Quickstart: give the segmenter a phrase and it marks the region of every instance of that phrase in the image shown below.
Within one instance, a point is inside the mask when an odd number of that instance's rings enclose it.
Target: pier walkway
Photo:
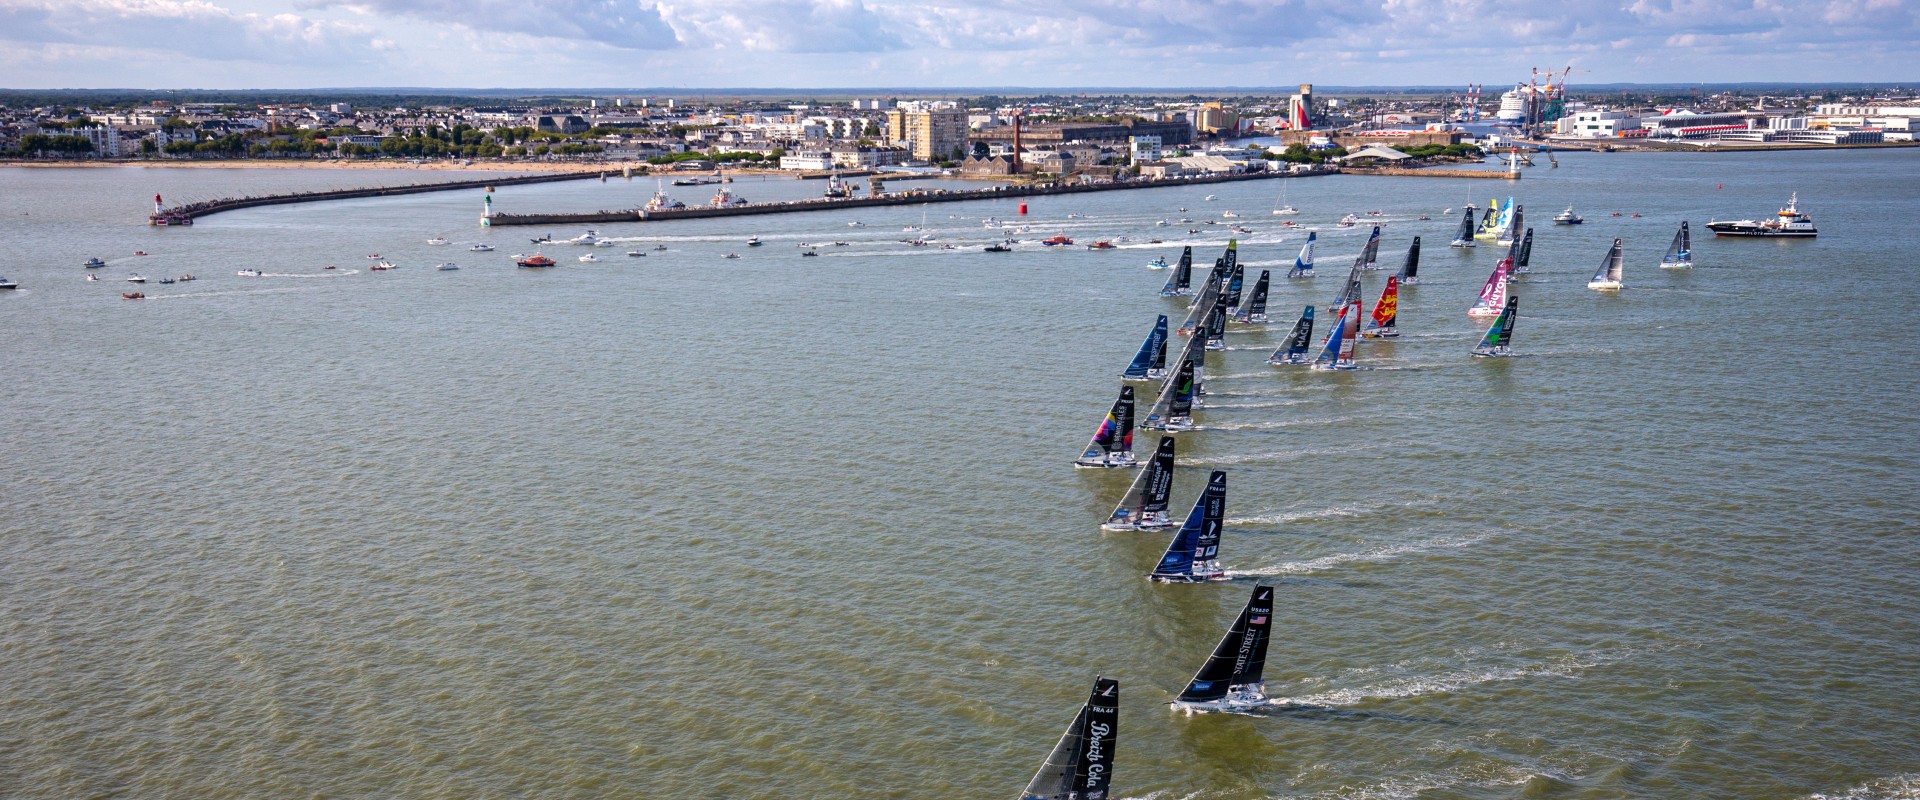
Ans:
[[[488,221],[493,226],[516,225],[552,225],[624,222],[651,222],[703,218],[745,216],[883,206],[896,206],[1059,195],[1123,190],[1144,189],[1337,174],[1340,170],[1329,168],[1300,173],[1266,172],[1073,184],[1004,185],[972,190],[916,190],[882,195],[877,197],[823,198],[722,207],[700,207],[566,213],[493,214]]]
[[[603,170],[564,172],[433,183],[291,193],[253,197],[225,198],[196,202],[169,208],[153,216],[160,217],[194,219],[222,212],[250,207],[425,193],[510,185],[518,185],[601,178],[622,173]]]

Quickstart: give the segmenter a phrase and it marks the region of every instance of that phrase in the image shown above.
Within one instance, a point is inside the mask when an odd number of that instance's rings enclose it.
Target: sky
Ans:
[[[0,88],[43,88],[612,87],[648,88],[1067,87],[1279,87],[1300,83],[1331,85],[1496,85],[1529,79],[1533,68],[1574,68],[1570,83],[1893,82],[1920,79],[1920,0],[1270,0],[325,0],[0,0]]]

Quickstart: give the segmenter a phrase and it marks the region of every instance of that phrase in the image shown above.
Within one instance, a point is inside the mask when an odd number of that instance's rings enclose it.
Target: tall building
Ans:
[[[1312,84],[1299,84],[1299,94],[1290,96],[1287,121],[1290,128],[1296,130],[1310,130],[1313,124],[1312,89]]]
[[[907,144],[913,158],[932,161],[953,158],[957,149],[964,158],[968,133],[968,116],[965,108],[910,104],[903,104],[887,112],[888,136],[894,142]]]
[[[1217,101],[1204,104],[1196,111],[1195,126],[1200,132],[1208,133],[1233,132],[1238,126],[1237,115],[1225,109],[1223,104]]]

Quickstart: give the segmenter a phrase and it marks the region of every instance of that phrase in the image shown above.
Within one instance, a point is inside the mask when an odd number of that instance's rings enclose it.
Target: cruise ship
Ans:
[[[1526,121],[1527,97],[1529,88],[1523,85],[1516,84],[1514,89],[1502,94],[1500,104],[1494,119],[1502,122],[1515,123],[1522,123]]]

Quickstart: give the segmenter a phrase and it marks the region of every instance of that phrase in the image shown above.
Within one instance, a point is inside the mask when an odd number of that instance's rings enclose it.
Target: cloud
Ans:
[[[310,19],[287,13],[273,14],[239,13],[203,0],[0,0],[0,39],[40,46],[64,44],[116,48],[143,48],[190,53],[197,59],[228,60],[347,57],[372,38],[371,26]]]
[[[630,49],[667,49],[678,45],[677,35],[652,3],[635,0],[392,0],[315,0],[301,4],[305,9],[346,8],[358,12],[451,24],[483,31],[495,31],[599,42]]]

